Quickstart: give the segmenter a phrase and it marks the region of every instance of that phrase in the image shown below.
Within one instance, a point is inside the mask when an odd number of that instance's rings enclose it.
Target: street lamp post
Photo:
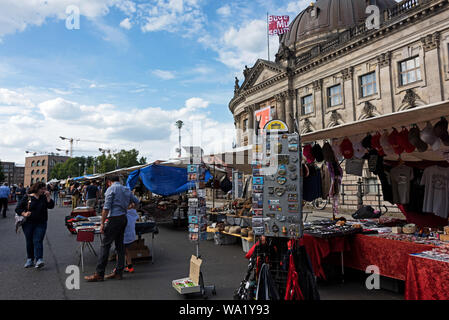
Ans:
[[[179,140],[179,145],[177,151],[178,151],[178,155],[179,159],[181,156],[181,128],[182,128],[184,124],[183,121],[179,120],[178,120],[175,125],[176,125],[179,130],[179,136],[178,134]]]

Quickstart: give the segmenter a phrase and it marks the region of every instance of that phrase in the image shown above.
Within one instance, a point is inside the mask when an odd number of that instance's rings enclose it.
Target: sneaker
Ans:
[[[27,259],[26,264],[25,263],[24,268],[30,268],[34,266],[34,259]]]
[[[36,263],[35,268],[42,268],[44,266],[44,262],[43,259],[38,259]]]
[[[130,267],[132,268],[126,267],[125,267],[124,271],[128,273],[133,273],[134,272],[134,268]]]

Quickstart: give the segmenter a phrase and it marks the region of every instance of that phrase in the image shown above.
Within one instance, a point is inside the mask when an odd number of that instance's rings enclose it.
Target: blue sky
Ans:
[[[231,148],[233,137],[233,119],[227,105],[233,95],[234,77],[242,78],[241,71],[245,65],[252,66],[258,58],[266,58],[266,14],[289,14],[292,19],[309,3],[305,1],[292,1],[156,0],[140,1],[132,0],[2,0],[0,4],[0,131],[5,132],[0,137],[0,160],[24,163],[25,150],[56,152],[55,148],[67,148],[67,144],[57,138],[61,135],[81,139],[75,146],[76,155],[94,155],[98,147],[117,149],[135,147],[151,160],[174,157],[178,134],[173,122],[179,119],[185,122],[183,144],[200,144],[209,152]],[[80,30],[66,29],[66,7],[74,4],[80,11]],[[270,37],[272,58],[277,49],[277,37]],[[200,140],[194,138],[197,128],[201,127]]]

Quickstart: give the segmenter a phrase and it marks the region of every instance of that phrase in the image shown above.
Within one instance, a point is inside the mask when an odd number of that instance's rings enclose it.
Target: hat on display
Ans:
[[[400,139],[400,135],[396,129],[394,127],[393,130],[390,134],[388,138],[388,141],[393,149],[395,153],[399,155],[404,152],[404,146],[401,144]]]
[[[343,140],[343,138],[340,138],[336,139],[332,139],[331,144],[331,146],[333,150],[336,160],[340,161],[344,159],[344,158],[341,152],[340,147],[341,143]]]
[[[321,146],[317,143],[316,142],[312,148],[312,154],[317,162],[322,162],[324,159],[323,152]]]
[[[310,163],[314,162],[315,158],[312,153],[312,147],[309,143],[308,145],[305,145],[303,149],[303,154],[306,159],[308,163]]]
[[[435,125],[433,130],[434,134],[438,139],[439,137],[444,144],[444,145],[449,146],[449,139],[448,126],[448,122],[445,117],[441,117],[441,120],[437,123]]]
[[[429,121],[428,120],[426,127],[421,131],[420,136],[421,140],[428,144],[432,149],[434,151],[438,150],[440,147],[441,141],[434,134],[433,127]]]
[[[416,147],[419,152],[424,152],[428,149],[428,145],[423,141],[421,140],[420,135],[420,130],[418,126],[416,125],[414,125],[409,131],[408,138],[410,143]]]
[[[388,155],[394,155],[394,151],[390,144],[388,140],[389,136],[389,134],[387,130],[384,130],[384,132],[381,137],[380,139],[380,143],[385,154]]]
[[[372,148],[371,143],[372,136],[369,133],[364,139],[363,137],[362,143],[361,141],[363,147],[366,149],[370,149]]]
[[[322,148],[323,156],[325,161],[328,162],[333,162],[337,159],[335,159],[335,155],[333,150],[331,146],[328,142],[325,142]]]
[[[354,153],[354,157],[358,159],[360,159],[365,155],[367,151],[363,146],[361,142],[363,136],[360,135],[349,137],[353,145]]]
[[[382,147],[380,142],[381,136],[380,132],[376,132],[376,134],[372,136],[371,143],[372,148],[376,150],[378,152],[379,156],[384,156],[386,155]]]
[[[354,155],[354,151],[353,146],[350,140],[346,137],[342,142],[340,145],[340,149],[341,153],[345,159],[351,159]]]
[[[404,127],[400,133],[399,134],[399,140],[400,144],[404,147],[404,151],[407,153],[411,153],[411,152],[415,151],[416,147],[410,143],[408,136],[409,136],[409,132],[408,129]]]

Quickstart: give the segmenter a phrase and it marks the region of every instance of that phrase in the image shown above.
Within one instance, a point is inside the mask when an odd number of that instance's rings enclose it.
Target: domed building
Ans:
[[[236,79],[234,95],[228,106],[235,119],[237,147],[252,145],[253,130],[257,125],[261,126],[259,115],[285,121],[292,132],[295,128],[295,119],[304,141],[316,131],[434,103],[449,100],[449,2],[445,0],[407,0],[400,2],[389,0],[318,0],[297,15],[290,25],[290,31],[279,37],[280,45],[274,61],[258,59],[252,67],[243,69],[244,80],[242,84]],[[381,194],[377,177],[364,170],[363,179],[345,174],[343,181],[344,192],[353,200],[340,204],[345,209],[356,209],[356,184],[365,183],[367,193],[363,203],[381,207]],[[379,7],[379,23],[376,28],[369,28],[371,15],[364,12],[370,4]],[[325,136],[327,132],[323,131],[318,135]]]
[[[302,134],[364,119],[449,99],[449,17],[448,2],[441,0],[409,0],[398,2],[391,0],[318,0],[300,13],[290,24],[290,31],[279,37],[280,45],[274,61],[258,59],[252,68],[245,67],[243,84],[236,80],[235,93],[229,104],[230,110],[234,116],[237,133],[237,146],[252,145],[251,131],[257,123],[253,113],[271,107],[271,118],[284,120],[292,131],[294,127],[294,118],[298,119],[299,130]],[[369,5],[375,5],[379,8],[380,18],[379,28],[368,29],[366,21],[371,14],[364,13]]]

